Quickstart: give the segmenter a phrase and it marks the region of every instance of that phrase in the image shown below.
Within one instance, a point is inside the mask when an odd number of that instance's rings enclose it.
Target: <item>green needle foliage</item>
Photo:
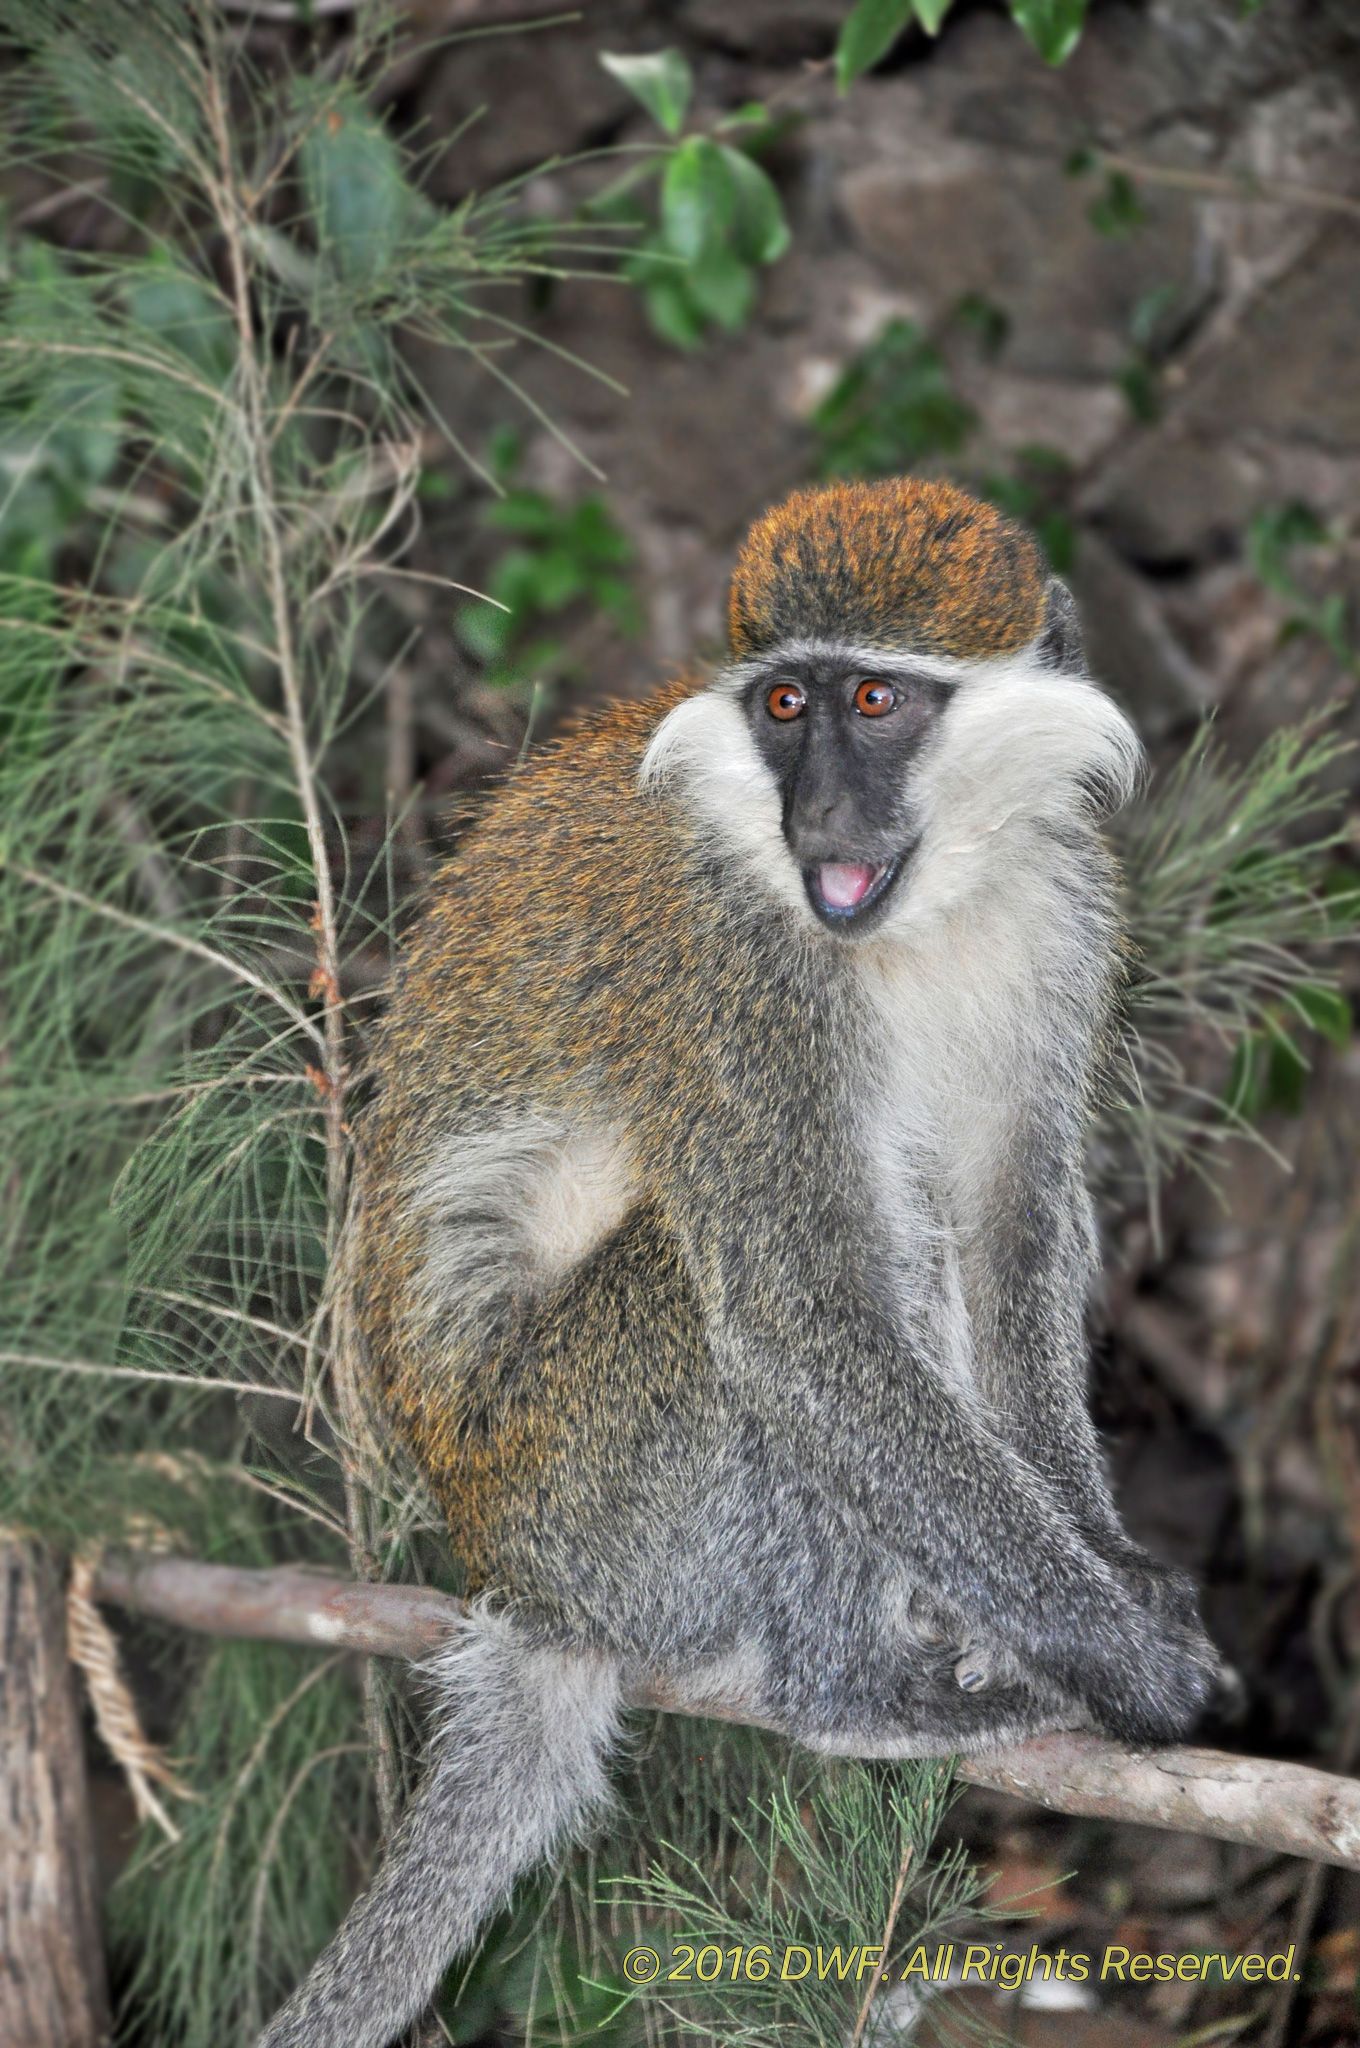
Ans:
[[[362,89],[388,53],[379,9],[367,9],[344,58],[305,75],[256,73],[210,7],[167,0],[0,0],[10,50],[2,125],[9,157],[64,183],[93,170],[105,216],[96,252],[73,257],[29,234],[8,235],[0,294],[0,907],[6,950],[0,1089],[5,1161],[0,1338],[0,1516],[66,1549],[149,1540],[241,1564],[306,1561],[363,1575],[457,1579],[420,1492],[370,1449],[341,1304],[327,1283],[344,1228],[352,1108],[361,1096],[372,995],[390,965],[393,907],[385,849],[360,867],[349,846],[334,782],[337,743],[371,708],[353,680],[412,532],[425,404],[405,350],[410,336],[470,351],[501,377],[505,286],[574,267],[595,232],[545,230],[504,193],[441,214],[422,197],[417,166],[367,112]],[[199,1648],[164,1637],[181,1705],[170,1739],[196,1800],[175,1807],[180,1841],[147,1838],[115,1905],[130,2029],[163,2042],[242,2043],[324,1938],[369,1865],[398,1794],[410,1728],[374,1666],[362,1692],[303,1654],[246,1644]]]
[[[644,1879],[618,1885],[621,1896],[663,1919],[646,1943],[660,1959],[660,1974],[639,1997],[676,2025],[740,2048],[839,2048],[853,2037],[884,2040],[914,2017],[938,1947],[964,1919],[977,1919],[982,1882],[958,1850],[930,1859],[930,1847],[951,1799],[949,1767],[935,1762],[882,1766],[843,1762],[797,1776],[785,1773],[748,1813],[733,1820],[731,1851],[721,1859],[695,1857],[663,1843],[662,1855]]]
[[[1116,1158],[1133,1154],[1154,1210],[1158,1184],[1184,1161],[1208,1169],[1226,1137],[1259,1134],[1257,1119],[1268,1109],[1296,1110],[1313,1047],[1345,1044],[1352,1028],[1349,1007],[1328,966],[1337,946],[1360,930],[1360,877],[1339,858],[1349,836],[1338,821],[1337,762],[1349,750],[1323,719],[1275,733],[1245,765],[1228,762],[1205,729],[1161,786],[1117,822],[1116,841],[1123,867],[1131,973],[1116,1098],[1107,1116],[1107,1131],[1117,1133]]]

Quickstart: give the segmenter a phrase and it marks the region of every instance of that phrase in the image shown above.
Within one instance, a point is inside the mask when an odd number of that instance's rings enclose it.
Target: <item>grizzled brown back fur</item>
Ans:
[[[782,641],[797,638],[833,638],[863,645],[903,647],[961,659],[983,658],[1017,650],[1032,640],[1042,625],[1047,578],[1038,549],[1024,529],[946,483],[899,478],[873,483],[854,482],[797,492],[753,526],[736,565],[729,601],[730,644],[736,657],[754,656]]]
[[[696,1429],[691,1408],[707,1370],[702,1322],[656,1211],[645,1198],[617,1239],[505,1328],[490,1355],[429,1356],[428,1339],[412,1341],[407,1314],[425,1255],[425,1224],[411,1212],[407,1170],[442,1131],[547,1101],[591,1119],[597,1111],[581,1078],[605,1062],[632,1075],[625,1114],[658,1132],[694,1098],[687,1069],[704,1058],[703,1040],[674,1000],[674,989],[702,987],[714,948],[703,911],[683,882],[688,836],[636,792],[645,744],[665,713],[699,685],[688,679],[647,700],[592,713],[569,741],[537,758],[498,796],[486,830],[475,830],[443,872],[433,905],[412,947],[378,1061],[382,1097],[364,1132],[358,1294],[373,1374],[393,1418],[444,1507],[471,1591],[494,1585],[562,1614],[572,1580],[572,1620],[581,1625],[584,1564],[554,1549],[599,1502],[629,1493],[647,1439]],[[729,954],[730,988],[705,988],[706,1000],[746,1003],[740,951]]]

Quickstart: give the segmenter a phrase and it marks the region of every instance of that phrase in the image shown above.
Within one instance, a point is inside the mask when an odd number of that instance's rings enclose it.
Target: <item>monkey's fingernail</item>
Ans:
[[[976,1658],[966,1657],[959,1659],[954,1668],[954,1673],[958,1686],[967,1693],[982,1689],[988,1684],[990,1674],[988,1668]]]

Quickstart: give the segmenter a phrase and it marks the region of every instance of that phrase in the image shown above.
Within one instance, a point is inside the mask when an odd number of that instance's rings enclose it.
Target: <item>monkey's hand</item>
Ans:
[[[1192,1577],[1181,1569],[1154,1556],[1119,1530],[1089,1531],[1084,1525],[1081,1532],[1111,1567],[1136,1603],[1175,1626],[1196,1634],[1202,1629],[1198,1589]]]
[[[1107,1616],[1063,1624],[1061,1602],[1054,1602],[1054,1623],[1033,1646],[1034,1665],[1066,1694],[1082,1701],[1104,1733],[1135,1743],[1159,1743],[1183,1738],[1214,1703],[1231,1690],[1231,1673],[1200,1624],[1193,1590],[1183,1575],[1149,1561],[1151,1571],[1111,1574],[1113,1596]]]

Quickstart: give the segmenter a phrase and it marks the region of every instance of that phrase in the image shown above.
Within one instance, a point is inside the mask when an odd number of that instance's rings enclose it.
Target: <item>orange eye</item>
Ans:
[[[857,711],[867,717],[879,717],[894,709],[897,700],[891,685],[882,681],[866,680],[860,684],[855,693],[854,703]]]
[[[767,710],[775,718],[784,722],[798,718],[803,712],[806,704],[804,693],[794,685],[780,685],[771,690],[767,699]]]

